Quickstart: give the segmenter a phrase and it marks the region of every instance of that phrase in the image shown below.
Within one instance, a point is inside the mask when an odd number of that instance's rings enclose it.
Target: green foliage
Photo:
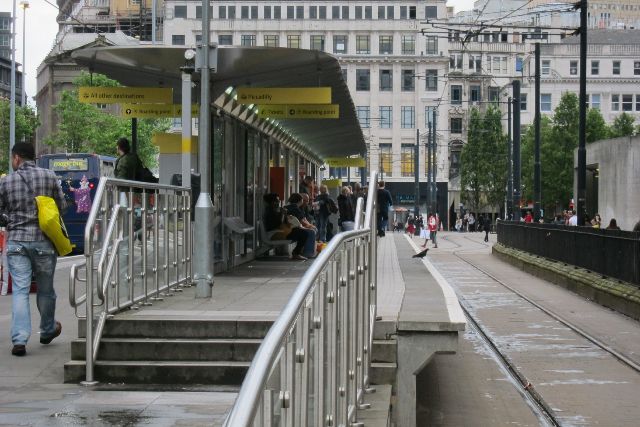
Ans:
[[[0,98],[0,174],[8,173],[9,169],[10,117],[10,100]],[[15,141],[20,143],[23,139],[30,142],[35,131],[39,124],[39,121],[33,108],[29,106],[20,107],[16,105],[15,114]]]
[[[116,87],[120,86],[118,82],[99,74],[82,73],[74,82],[75,88],[71,91],[63,91],[60,102],[53,107],[59,118],[58,130],[44,141],[47,144],[68,152],[86,152],[114,156],[116,155],[116,140],[123,136],[130,138],[131,132],[131,122],[127,119],[103,112],[91,104],[80,103],[78,96],[78,87],[83,86]],[[152,143],[151,138],[154,133],[166,131],[170,126],[170,119],[138,119],[138,154],[144,164],[151,168],[157,166],[157,149]]]
[[[462,199],[471,209],[476,211],[480,208],[481,194],[483,190],[483,182],[482,175],[485,168],[482,150],[481,127],[481,113],[474,107],[470,112],[469,124],[467,141],[462,150],[461,155],[461,193]]]
[[[608,138],[609,136],[609,129],[599,109],[590,108],[587,113],[586,130],[586,142],[590,143]]]
[[[635,128],[634,126],[635,118],[629,114],[624,112],[616,118],[610,128],[610,137],[614,138],[626,136],[631,136],[635,134]]]

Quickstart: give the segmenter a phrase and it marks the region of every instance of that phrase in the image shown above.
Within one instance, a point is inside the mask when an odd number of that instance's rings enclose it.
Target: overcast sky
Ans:
[[[35,102],[31,99],[36,94],[36,69],[51,49],[57,32],[58,26],[56,22],[57,11],[55,0],[29,0],[29,7],[26,11],[26,57],[24,61],[26,65],[26,90],[31,104],[35,106]],[[17,63],[23,63],[23,11],[19,5],[21,0],[15,0],[17,13],[16,31],[17,35],[16,58]],[[474,0],[449,0],[447,4],[455,7],[456,12],[472,8]],[[12,12],[13,0],[0,0],[0,12]],[[16,94],[17,98],[22,95]]]

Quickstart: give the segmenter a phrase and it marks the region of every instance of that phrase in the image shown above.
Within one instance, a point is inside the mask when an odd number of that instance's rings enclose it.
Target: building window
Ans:
[[[218,13],[219,19],[226,19],[227,15],[226,11],[226,6],[219,6],[219,11]]]
[[[633,100],[634,96],[630,94],[623,94],[622,97],[622,111],[627,112],[633,111]]]
[[[638,76],[639,74],[640,76],[640,61],[634,61],[634,75]]]
[[[637,94],[636,97],[636,111],[640,111],[640,95]]]
[[[428,19],[438,19],[437,6],[426,6],[425,9],[425,18]]]
[[[279,47],[279,35],[265,35],[264,38],[264,46],[269,47]]]
[[[379,144],[379,167],[380,171],[383,176],[392,177],[392,144]]]
[[[411,55],[415,54],[415,36],[413,35],[403,35],[401,40],[402,44],[401,48],[402,54],[411,54]]]
[[[437,70],[426,70],[425,73],[425,79],[426,83],[425,90],[428,91],[437,91],[438,89],[438,79]]]
[[[348,69],[346,68],[341,68],[342,76],[345,83],[346,84],[348,84]]]
[[[296,6],[296,19],[301,20],[305,19],[304,18],[304,6]]]
[[[387,129],[393,128],[392,127],[392,106],[380,106],[380,128]]]
[[[596,109],[599,110],[601,109],[601,95],[599,94],[591,94],[590,97],[590,108]]]
[[[415,74],[414,70],[407,69],[403,69],[402,72],[402,85],[401,90],[404,91],[414,91],[415,89]]]
[[[273,18],[277,20],[280,20],[281,18],[281,6],[274,6],[273,9]]]
[[[543,112],[551,112],[552,108],[551,99],[551,94],[541,94],[540,97],[540,110]]]
[[[393,52],[393,36],[388,36],[384,35],[386,36],[380,36],[379,39],[379,54],[392,54]]]
[[[393,89],[393,70],[391,69],[381,69],[379,70],[380,76],[380,91],[392,91]]]
[[[544,75],[549,75],[550,73],[550,60],[542,60],[541,63],[541,74]]]
[[[414,6],[400,6],[400,19],[404,20],[409,19],[416,19],[416,7]]]
[[[249,19],[249,6],[241,6],[241,19]]]
[[[362,6],[355,6],[355,19],[357,20],[362,19],[363,15],[362,11]]]
[[[469,71],[477,73],[481,73],[482,69],[482,56],[481,54],[477,54],[475,55],[469,55],[469,61],[468,63],[469,67]]]
[[[218,38],[218,44],[221,45],[232,45],[233,43],[233,35],[219,35]]]
[[[599,75],[599,61],[595,60],[591,61],[591,75]]]
[[[407,6],[400,6],[400,17],[398,17],[402,20],[406,20],[407,18]]]
[[[250,9],[250,19],[255,20],[259,19],[258,18],[258,6],[251,6]]]
[[[325,6],[319,6],[319,19],[323,20],[327,19],[327,7]]]
[[[292,20],[295,19],[295,7],[293,6],[287,6],[286,9],[286,13],[287,13],[286,17],[288,20]]]
[[[340,6],[335,5],[333,6],[332,7],[332,19],[336,20],[340,19]]]
[[[621,61],[613,61],[612,74],[615,75],[620,75],[621,65]]]
[[[324,51],[324,36],[322,35],[311,35],[310,38],[310,48],[311,50],[315,50]]]
[[[612,111],[619,111],[620,109],[620,98],[618,94],[612,94]]]
[[[317,19],[318,15],[317,13],[318,11],[318,7],[316,6],[309,6],[309,19]]]
[[[570,61],[570,75],[577,75],[578,73],[578,61]],[[615,65],[614,66],[614,71],[615,69]],[[614,73],[615,75],[615,70]],[[615,60],[614,63],[615,64]]]
[[[401,106],[401,128],[407,129],[408,128],[415,128],[415,111],[414,106]]]
[[[241,35],[241,46],[248,46],[246,47],[255,46],[256,44],[256,35]]]
[[[356,91],[370,91],[370,69],[356,69]]]
[[[202,17],[202,7],[200,6],[196,6],[196,19],[201,19]],[[208,11],[209,13],[209,18],[211,19],[213,16],[213,8],[214,7],[210,6]]]
[[[172,35],[172,45],[185,45],[185,35]]]
[[[227,11],[227,18],[230,19],[236,19],[236,7],[234,6],[228,6]]]
[[[365,19],[372,20],[372,6],[365,6]]]
[[[488,100],[491,102],[499,102],[500,98],[500,88],[496,87],[489,87],[489,93]]]
[[[301,36],[299,35],[287,35],[287,47],[290,48],[300,48],[301,46]]]
[[[470,88],[470,101],[474,103],[479,103],[481,100],[481,87],[478,85],[471,85]]]
[[[461,134],[462,132],[462,118],[450,118],[450,133],[453,134]]]
[[[462,86],[460,85],[451,85],[451,104],[454,105],[461,105],[462,103]]]
[[[520,98],[520,105],[521,111],[527,111],[527,94],[525,93],[521,93]]]
[[[187,7],[186,5],[182,5],[180,6],[175,6],[174,9],[174,18],[187,18]]]
[[[453,70],[462,70],[463,66],[463,56],[460,52],[456,54],[451,54],[450,57],[450,69]]]
[[[391,20],[395,19],[394,18],[394,6],[387,6],[386,17],[386,19]]]
[[[356,53],[359,54],[370,54],[370,40],[368,35],[357,35],[356,38]]]
[[[341,19],[344,20],[348,20],[349,18],[349,6],[342,6],[342,14]]]
[[[415,145],[407,144],[401,144],[401,176],[405,177],[409,177],[414,176],[414,168],[415,162],[414,157],[415,149]]]
[[[378,20],[381,20],[385,19],[386,14],[385,11],[386,11],[385,6],[378,6]]]
[[[433,119],[434,113],[435,113],[437,117],[437,107],[433,106],[429,106],[425,107],[425,126],[428,130],[429,124],[433,125]]]
[[[417,17],[416,10],[416,6],[409,6],[408,13],[409,11],[409,19],[416,19]]]
[[[370,128],[370,107],[368,106],[358,106],[356,107],[357,115],[361,128]]]
[[[426,47],[426,54],[429,55],[437,55],[438,53],[438,40],[437,36],[427,36],[425,37]]]
[[[334,47],[333,45],[334,51],[334,53],[339,54],[346,54],[347,52],[347,36],[345,35],[336,35],[333,37]]]
[[[272,7],[270,6],[264,6],[263,13],[264,19],[271,19],[272,17]]]

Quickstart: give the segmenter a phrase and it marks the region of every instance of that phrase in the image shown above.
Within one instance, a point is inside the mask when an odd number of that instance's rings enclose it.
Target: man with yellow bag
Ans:
[[[66,251],[64,237],[59,229],[60,238],[51,233],[51,227],[46,227],[43,223],[43,218],[55,216],[52,212],[56,207],[61,212],[65,207],[64,195],[55,174],[49,170],[36,167],[34,160],[35,154],[33,145],[28,143],[15,143],[11,153],[11,165],[15,172],[0,180],[0,214],[5,214],[7,231],[7,260],[13,287],[12,314],[12,326],[11,331],[13,347],[12,352],[13,356],[24,356],[26,352],[26,345],[31,333],[31,323],[29,301],[29,291],[33,275],[37,285],[37,306],[41,316],[40,327],[40,344],[48,344],[61,333],[62,325],[55,318],[56,295],[53,285],[53,281],[58,253]],[[49,206],[51,199],[54,206]],[[61,221],[57,221],[60,229]]]

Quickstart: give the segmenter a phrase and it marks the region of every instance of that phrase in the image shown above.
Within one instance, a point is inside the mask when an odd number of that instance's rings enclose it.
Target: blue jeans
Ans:
[[[316,233],[313,229],[301,228],[307,235],[302,255],[307,258],[315,256],[316,244]]]
[[[326,237],[327,225],[330,217],[319,214],[318,217],[317,230],[318,228],[318,240],[323,242],[327,241]]]
[[[7,261],[12,280],[12,341],[14,345],[26,345],[31,333],[31,325],[29,293],[33,275],[37,284],[37,306],[41,317],[40,326],[41,338],[49,338],[55,334],[55,318],[56,296],[53,286],[53,279],[56,267],[57,255],[52,243],[48,240],[40,241],[16,241],[10,240],[7,245]]]

